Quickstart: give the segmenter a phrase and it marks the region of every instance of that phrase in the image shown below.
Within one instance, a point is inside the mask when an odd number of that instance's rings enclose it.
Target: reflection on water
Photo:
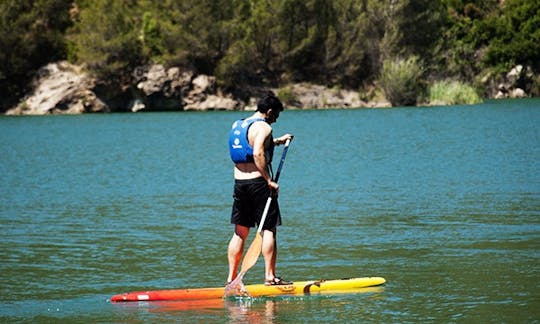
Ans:
[[[277,306],[277,302],[273,300],[267,300],[253,305],[254,301],[249,300],[245,301],[238,301],[234,304],[225,305],[229,314],[228,318],[232,322],[263,323],[273,323],[274,321]]]
[[[362,298],[372,298],[377,294],[384,292],[384,287],[371,287],[367,288],[340,290],[314,294],[310,295],[292,296],[260,297],[255,298],[251,297],[230,297],[222,299],[173,301],[140,302],[128,303],[114,303],[113,307],[130,312],[132,311],[137,312],[145,311],[149,314],[157,314],[158,317],[169,317],[174,314],[181,316],[185,316],[190,313],[203,314],[211,316],[221,316],[229,322],[234,323],[278,323],[282,321],[278,318],[284,316],[279,314],[281,310],[288,309],[289,311],[293,310],[300,313],[305,310],[306,303],[318,303],[322,301],[330,301],[337,296],[342,296],[337,299],[345,303],[357,294],[364,294]],[[290,321],[295,318],[289,318]],[[325,318],[319,318],[320,321]]]

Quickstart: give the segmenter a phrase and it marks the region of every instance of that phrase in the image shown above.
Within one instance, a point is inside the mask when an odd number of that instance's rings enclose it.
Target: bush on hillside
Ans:
[[[380,78],[380,85],[388,101],[394,106],[407,106],[416,104],[418,98],[422,91],[421,77],[422,77],[424,71],[416,56],[412,56],[406,59],[384,60],[382,71]]]
[[[430,86],[428,91],[430,104],[431,103],[451,105],[462,104],[474,104],[479,103],[482,101],[476,90],[470,85],[457,81],[439,81]]]

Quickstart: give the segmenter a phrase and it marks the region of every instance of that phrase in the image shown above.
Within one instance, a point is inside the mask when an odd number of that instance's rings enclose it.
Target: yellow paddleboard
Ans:
[[[356,290],[362,288],[378,286],[383,284],[387,281],[381,277],[364,277],[362,278],[334,279],[335,280],[318,280],[294,282],[289,285],[281,285],[269,286],[262,284],[246,285],[245,288],[249,296],[254,297],[259,297],[283,295],[293,295],[308,294],[324,292],[343,292]],[[195,300],[223,298],[225,291],[225,287],[218,287],[214,288],[175,289],[133,292],[111,296],[111,302],[155,301],[174,300]]]

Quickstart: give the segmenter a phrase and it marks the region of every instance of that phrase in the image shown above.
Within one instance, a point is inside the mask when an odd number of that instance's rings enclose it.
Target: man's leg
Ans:
[[[277,256],[277,246],[276,235],[277,233],[275,228],[272,230],[264,230],[263,233],[262,252],[265,263],[265,280],[273,280],[275,277],[275,272]]]
[[[248,236],[250,228],[240,225],[235,225],[235,232],[232,237],[229,243],[228,248],[228,252],[229,272],[227,282],[231,282],[237,277],[238,267],[240,263],[243,251],[245,241]]]

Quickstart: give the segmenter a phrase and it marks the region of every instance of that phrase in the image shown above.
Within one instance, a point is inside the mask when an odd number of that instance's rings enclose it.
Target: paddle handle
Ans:
[[[279,164],[278,169],[276,173],[274,181],[277,182],[278,182],[281,172],[288,150],[291,139],[287,139],[284,145],[284,149],[283,150],[281,159]]]

